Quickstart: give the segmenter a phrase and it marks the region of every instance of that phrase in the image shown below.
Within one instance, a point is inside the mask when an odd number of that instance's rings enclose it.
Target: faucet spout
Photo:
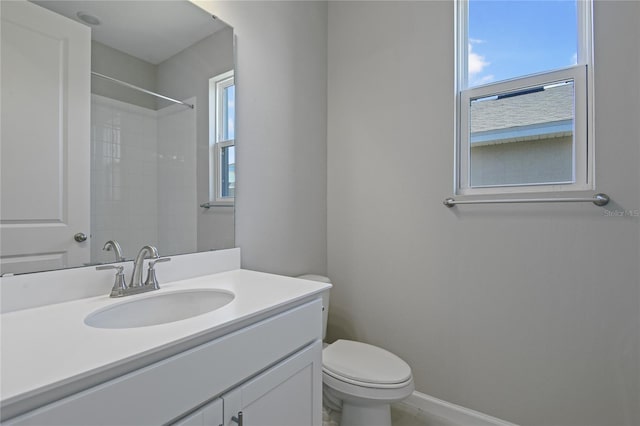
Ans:
[[[116,260],[114,261],[119,262],[121,262],[125,260],[120,244],[115,240],[108,240],[104,245],[102,249],[102,250],[109,251],[113,250],[115,255]]]
[[[144,285],[142,278],[142,274],[144,261],[145,258],[157,259],[159,257],[157,249],[154,246],[146,245],[141,248],[136,257],[134,262],[134,266],[132,276],[129,287],[139,287]]]

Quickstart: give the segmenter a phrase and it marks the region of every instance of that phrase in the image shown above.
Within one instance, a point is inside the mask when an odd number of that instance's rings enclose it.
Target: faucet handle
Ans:
[[[161,263],[170,261],[172,259],[169,257],[160,257],[149,261],[149,268],[152,270],[156,263]]]
[[[161,263],[170,261],[172,259],[169,257],[162,258],[157,258],[149,261],[147,278],[144,284],[146,286],[150,286],[157,290],[160,288],[157,280],[154,267],[156,263]]]
[[[108,265],[103,265],[101,266],[97,266],[95,270],[106,270],[115,269],[117,270],[114,283],[109,297],[120,297],[125,295],[125,291],[127,288],[123,270],[124,270],[124,266]]]
[[[124,268],[123,266],[113,265],[102,265],[96,267],[96,270],[105,270],[116,269],[118,270],[117,274],[123,273]]]

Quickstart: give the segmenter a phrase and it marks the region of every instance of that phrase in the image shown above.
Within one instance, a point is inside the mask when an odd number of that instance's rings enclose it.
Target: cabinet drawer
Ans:
[[[311,342],[321,338],[322,306],[320,298],[259,322],[184,352],[27,413],[4,422],[3,425],[152,425],[165,424],[231,388],[289,355]]]

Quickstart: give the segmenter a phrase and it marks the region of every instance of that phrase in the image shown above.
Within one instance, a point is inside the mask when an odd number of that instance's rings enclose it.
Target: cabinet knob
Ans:
[[[237,423],[238,425],[239,426],[243,426],[243,412],[241,411],[239,411],[237,416],[234,416],[230,419],[233,421]]]
[[[85,233],[79,232],[74,235],[74,240],[77,242],[84,242],[87,240],[87,236]]]

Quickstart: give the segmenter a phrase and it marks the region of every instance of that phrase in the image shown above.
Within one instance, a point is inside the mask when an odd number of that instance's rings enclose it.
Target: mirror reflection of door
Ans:
[[[90,246],[81,234],[89,235],[89,145],[86,140],[89,134],[90,29],[29,2],[2,2],[1,46],[2,58],[1,81],[2,104],[1,157],[1,272],[15,273],[46,269],[54,269],[88,262],[90,258]]]

